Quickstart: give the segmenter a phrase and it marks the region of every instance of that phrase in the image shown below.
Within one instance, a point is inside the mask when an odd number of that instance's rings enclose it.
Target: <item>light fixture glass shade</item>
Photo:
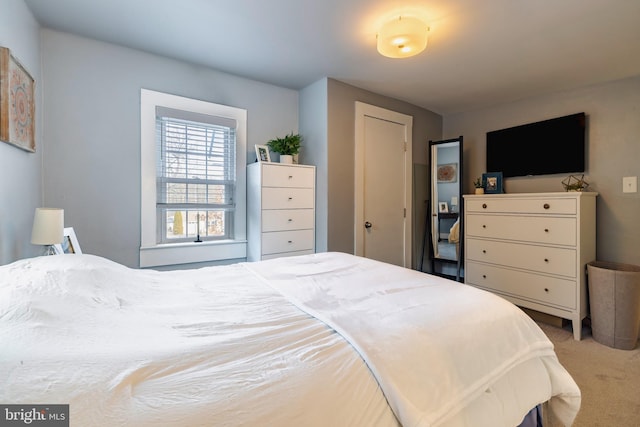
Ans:
[[[50,245],[59,244],[63,242],[64,219],[64,210],[56,208],[36,208],[32,230],[31,243],[38,245]]]
[[[381,28],[377,36],[377,50],[381,55],[392,58],[403,58],[416,55],[424,50],[427,45],[429,28],[425,23],[418,19],[413,17],[401,17],[388,22]]]

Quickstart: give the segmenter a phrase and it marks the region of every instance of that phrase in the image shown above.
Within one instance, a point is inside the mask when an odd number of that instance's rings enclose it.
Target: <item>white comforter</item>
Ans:
[[[395,426],[397,416],[404,426],[433,425],[462,426],[515,426],[534,405],[550,399],[547,414],[568,426],[579,408],[579,389],[558,362],[542,332],[517,309],[497,297],[454,282],[352,256],[334,253],[176,272],[132,270],[92,255],[67,255],[24,260],[0,268],[0,403],[70,403],[72,426],[196,426],[245,425],[312,426]],[[339,332],[334,332],[287,301],[283,295]]]

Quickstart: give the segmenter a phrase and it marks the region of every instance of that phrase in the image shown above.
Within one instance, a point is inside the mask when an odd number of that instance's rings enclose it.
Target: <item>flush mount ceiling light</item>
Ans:
[[[424,50],[427,45],[429,27],[419,19],[412,17],[405,16],[401,17],[388,22],[382,27],[377,35],[377,50],[381,55],[392,58],[403,58],[416,55]]]

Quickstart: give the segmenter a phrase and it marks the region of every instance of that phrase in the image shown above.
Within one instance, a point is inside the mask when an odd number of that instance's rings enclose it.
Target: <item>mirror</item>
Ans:
[[[459,282],[463,256],[462,247],[463,240],[462,236],[463,208],[462,190],[463,170],[462,166],[463,136],[454,139],[439,141],[429,141],[429,157],[431,188],[429,212],[430,217],[429,234],[432,273],[447,276],[454,276]],[[443,265],[435,265],[441,261]],[[440,267],[437,271],[436,267]]]

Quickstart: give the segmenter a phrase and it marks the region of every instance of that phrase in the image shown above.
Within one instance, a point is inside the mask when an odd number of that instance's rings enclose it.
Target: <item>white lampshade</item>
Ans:
[[[63,242],[64,219],[64,210],[56,208],[36,208],[32,230],[31,243],[38,245],[50,245],[59,244]]]
[[[424,50],[427,45],[429,28],[425,23],[418,19],[413,17],[400,17],[386,23],[380,30],[377,36],[377,50],[381,55],[392,58],[403,58],[416,55]]]

